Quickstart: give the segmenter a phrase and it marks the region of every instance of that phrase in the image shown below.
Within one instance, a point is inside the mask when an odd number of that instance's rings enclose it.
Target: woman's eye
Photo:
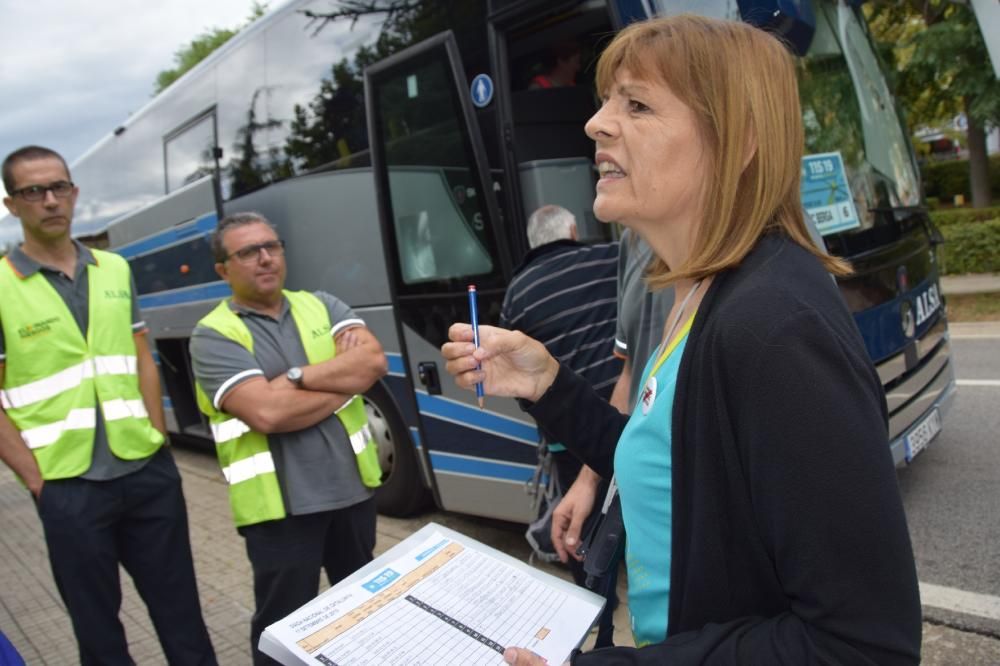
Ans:
[[[641,102],[633,99],[629,99],[628,102],[628,107],[630,112],[639,113],[644,112],[650,110],[647,106]]]

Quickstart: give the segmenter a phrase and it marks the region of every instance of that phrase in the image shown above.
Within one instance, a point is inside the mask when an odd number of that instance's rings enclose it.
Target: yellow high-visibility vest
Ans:
[[[88,470],[92,461],[97,410],[101,409],[110,450],[119,458],[133,460],[149,457],[165,442],[163,436],[150,422],[139,387],[136,350],[132,326],[132,300],[130,274],[126,260],[114,253],[92,250],[96,264],[87,265],[89,320],[85,338],[64,300],[39,271],[25,278],[18,273],[7,256],[0,263],[0,311],[6,350],[6,362],[0,403],[34,455],[44,480],[74,478]]]
[[[229,487],[230,502],[235,524],[241,526],[284,518],[286,512],[266,435],[252,430],[245,422],[220,410],[200,385],[196,383],[196,391],[199,408],[209,419],[218,458]],[[328,310],[321,300],[309,292],[284,290],[286,297],[309,363],[316,364],[334,357],[336,353]],[[377,450],[361,397],[355,396],[335,412],[347,433],[356,457],[362,483],[368,487],[378,487],[381,482],[381,469],[378,461]],[[223,301],[198,323],[236,342],[253,354],[253,338],[245,323],[233,312],[228,299]],[[312,335],[310,331],[325,331],[325,335]]]

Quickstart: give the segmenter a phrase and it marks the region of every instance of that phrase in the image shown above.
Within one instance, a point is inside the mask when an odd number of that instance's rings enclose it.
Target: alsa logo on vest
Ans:
[[[313,340],[324,336],[328,334],[328,330],[322,327],[312,329],[311,333]]]
[[[917,296],[915,300],[916,312],[916,325],[919,326],[931,316],[940,307],[941,303],[937,284],[932,284],[929,288]]]
[[[52,317],[20,328],[19,327],[18,332],[20,339],[27,339],[39,335],[47,333],[51,330],[51,326],[59,321],[59,317]]]
[[[108,299],[130,299],[131,295],[130,291],[125,289],[104,289],[104,297]]]

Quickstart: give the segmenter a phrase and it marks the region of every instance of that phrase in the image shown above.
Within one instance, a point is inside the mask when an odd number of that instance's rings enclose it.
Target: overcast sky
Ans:
[[[174,66],[173,52],[210,28],[236,28],[251,14],[252,0],[0,0],[0,159],[25,144],[41,144],[60,152],[70,163],[150,100],[157,72]],[[270,0],[268,8],[280,6],[285,0]],[[7,213],[0,206],[0,217]]]

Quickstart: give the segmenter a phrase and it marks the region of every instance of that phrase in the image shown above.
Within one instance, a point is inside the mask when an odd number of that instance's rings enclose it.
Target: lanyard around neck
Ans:
[[[691,328],[694,320],[697,309],[695,309],[677,334],[666,348],[662,352],[649,373],[649,377],[655,376],[657,372],[663,364],[676,348],[681,340],[687,335]],[[674,333],[672,329],[671,335]]]
[[[691,315],[681,330],[677,340],[673,341],[663,352],[648,376],[653,376],[665,360],[676,347],[679,339],[684,335],[688,333],[693,323],[697,309]],[[669,332],[661,345],[664,346],[674,333],[681,316],[690,300],[701,285],[702,280],[698,280],[693,286],[683,301],[671,324]],[[607,514],[614,498],[618,494],[616,474],[613,474],[601,510],[602,516]]]
[[[684,311],[691,299],[701,286],[703,280],[698,280],[692,287],[682,302],[673,320],[663,341],[659,347],[658,359],[648,376],[653,376],[673,350],[676,348],[678,340],[689,331],[692,325],[697,309],[691,315],[680,332],[675,340],[671,340],[674,336],[681,317]]]

